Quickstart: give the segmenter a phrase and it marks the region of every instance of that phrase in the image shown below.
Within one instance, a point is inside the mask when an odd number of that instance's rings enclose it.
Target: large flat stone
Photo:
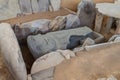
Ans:
[[[98,11],[103,14],[107,16],[118,18],[120,18],[120,5],[119,4],[107,3],[98,3],[100,4],[96,4],[96,8],[98,8]]]

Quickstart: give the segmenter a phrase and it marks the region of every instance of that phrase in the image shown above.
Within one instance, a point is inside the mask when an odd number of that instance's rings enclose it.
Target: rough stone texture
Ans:
[[[69,42],[69,39],[71,35],[85,35],[93,31],[89,28],[87,27],[83,27],[81,28],[66,30],[64,30],[55,32],[51,32],[44,35],[39,34],[35,36],[30,36],[27,38],[27,42],[30,50],[35,59],[36,59],[41,56],[52,51],[54,51],[58,49],[66,50],[64,49],[66,49]]]
[[[67,18],[66,25],[65,29],[69,29],[79,27],[80,25],[80,20],[78,16],[76,15],[70,14],[66,16]]]
[[[61,5],[61,0],[50,0],[51,5],[54,11],[56,11],[60,9]]]
[[[44,12],[49,10],[49,0],[38,0],[39,10],[39,12]]]
[[[19,7],[18,0],[0,0],[0,20],[3,20],[11,18],[16,17],[19,12],[20,14],[20,8]]]
[[[17,40],[13,31],[14,30],[12,30],[10,25],[6,23],[1,23],[0,26],[0,47],[1,53],[6,65],[7,65],[7,67],[11,73],[12,75],[15,79],[16,80],[26,80],[27,78],[27,74],[26,69],[22,56],[21,51],[18,44]]]
[[[98,3],[100,4],[96,4],[96,8],[98,8],[98,11],[103,14],[107,16],[118,18],[120,18],[120,5],[119,4],[107,3]]]

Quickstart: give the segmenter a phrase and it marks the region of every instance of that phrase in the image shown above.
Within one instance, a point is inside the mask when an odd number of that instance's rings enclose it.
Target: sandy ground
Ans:
[[[97,80],[98,78],[102,78],[111,76],[112,75],[116,77],[117,77],[118,80],[120,80],[120,66],[119,68],[120,64],[120,44],[118,45],[110,46],[106,48],[100,50],[96,50],[88,52],[79,52],[77,53],[77,57],[76,57],[73,59],[65,61],[61,64],[56,67],[54,80]]]

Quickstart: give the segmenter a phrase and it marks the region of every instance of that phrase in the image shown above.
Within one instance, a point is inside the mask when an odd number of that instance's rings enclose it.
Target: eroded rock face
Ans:
[[[0,0],[0,20],[3,20],[11,18],[16,17],[19,12],[20,14],[20,8],[19,7],[18,0]]]

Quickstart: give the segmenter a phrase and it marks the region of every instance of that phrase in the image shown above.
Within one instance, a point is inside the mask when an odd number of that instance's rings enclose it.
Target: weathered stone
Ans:
[[[96,13],[95,26],[94,31],[99,32],[100,33],[102,26],[104,16],[100,13],[98,12]]]
[[[39,12],[39,9],[38,0],[31,0],[32,9],[33,13],[35,13]]]
[[[67,49],[67,45],[69,44],[69,40],[70,36],[75,35],[80,35],[78,36],[83,35],[87,35],[87,34],[92,32],[92,30],[90,28],[86,27],[81,27],[81,28],[66,30],[59,31],[53,32],[48,33],[44,35],[39,34],[34,36],[34,34],[32,37],[32,35],[27,38],[27,42],[30,50],[35,59],[36,59],[41,56],[43,56],[43,55],[48,53],[52,51],[57,51],[55,50],[60,49],[64,50]]]
[[[32,12],[31,1],[29,0],[19,0],[19,3],[22,14],[32,14]]]
[[[58,52],[52,52],[50,53],[45,55],[37,59],[34,63],[31,70],[31,74],[34,74],[43,70],[45,70],[49,68],[53,67],[59,64],[64,60],[66,59]]]
[[[66,21],[66,17],[64,16],[60,16],[56,17],[53,21],[50,22],[49,28],[53,31],[60,30],[65,28]]]
[[[13,31],[10,25],[6,23],[1,23],[0,26],[0,50],[3,58],[8,68],[12,75],[15,79],[16,80],[26,80],[27,78],[27,74],[25,64],[23,60],[23,59],[20,48],[19,47],[17,40]]]
[[[79,27],[80,25],[80,20],[78,16],[76,15],[70,14],[65,17],[67,17],[65,29],[69,29]]]
[[[51,5],[54,11],[56,11],[60,9],[61,5],[61,0],[50,0]]]
[[[47,69],[34,74],[32,74],[32,79],[35,80],[53,80],[54,72],[54,67]]]
[[[18,0],[0,0],[0,20],[3,20],[15,17],[17,16],[17,14],[21,12],[19,7]]]
[[[49,10],[49,0],[38,0],[39,10],[39,12],[45,12]]]
[[[77,14],[80,20],[80,25],[81,27],[86,26],[93,28],[91,27],[93,27],[93,23],[95,19],[95,15],[96,11],[94,2],[92,1],[94,0],[83,0],[79,3],[78,8]]]
[[[98,8],[98,11],[103,14],[107,16],[118,18],[120,18],[120,5],[119,4],[107,3],[98,3],[97,5],[96,3],[96,8]]]
[[[32,21],[30,22],[24,23],[19,26],[15,26],[14,29],[14,31],[18,40],[21,42],[25,40],[26,40],[27,37],[32,34],[43,33],[45,33],[49,31],[49,27],[48,29],[50,20],[45,19],[41,19],[39,20]]]

